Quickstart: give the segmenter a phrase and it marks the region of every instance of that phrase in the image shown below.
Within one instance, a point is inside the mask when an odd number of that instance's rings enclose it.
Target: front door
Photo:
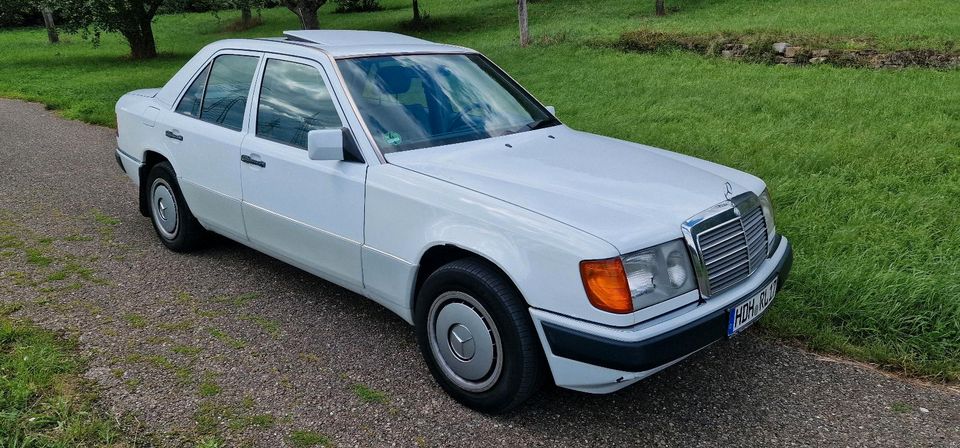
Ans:
[[[306,150],[307,135],[310,130],[331,128],[340,129],[346,122],[328,87],[328,80],[322,67],[316,62],[271,54],[266,59],[256,91],[251,120],[252,130],[244,141],[241,153],[244,162],[241,167],[243,215],[248,239],[253,245],[280,258],[346,286],[362,287],[361,250],[363,239],[364,187],[367,165],[361,161],[310,161]]]
[[[246,132],[245,120],[251,85],[260,62],[260,55],[248,52],[219,53],[193,80],[167,119],[162,121],[168,126],[164,129],[167,145],[175,158],[178,180],[185,198],[192,212],[205,227],[240,240],[245,236],[241,205],[240,148]]]

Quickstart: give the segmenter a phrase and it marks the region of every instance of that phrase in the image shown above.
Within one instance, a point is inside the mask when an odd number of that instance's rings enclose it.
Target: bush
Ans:
[[[10,0],[0,0],[0,28],[6,28],[30,26],[39,26],[43,25],[43,20],[39,9],[35,7],[29,2]]]
[[[181,13],[200,12],[209,12],[223,9],[223,2],[216,0],[166,0],[159,10],[161,14]]]
[[[379,11],[384,8],[379,4],[378,0],[336,0],[337,6],[335,12],[339,13],[368,12]]]

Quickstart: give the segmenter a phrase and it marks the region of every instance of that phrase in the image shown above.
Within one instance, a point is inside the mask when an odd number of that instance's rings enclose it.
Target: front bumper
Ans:
[[[667,314],[629,328],[617,328],[581,321],[534,308],[531,313],[554,377],[558,386],[594,393],[612,392],[653,374],[718,341],[727,337],[728,310],[740,302],[751,298],[777,276],[778,288],[782,287],[792,266],[792,249],[786,238],[781,238],[775,252],[753,276],[730,290],[701,303],[693,303]]]

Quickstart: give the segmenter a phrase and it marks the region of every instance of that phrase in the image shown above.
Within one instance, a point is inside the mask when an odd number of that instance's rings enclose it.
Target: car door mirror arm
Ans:
[[[348,127],[342,127],[344,148],[343,151],[343,161],[352,162],[364,163],[365,161],[360,149],[352,133]]]

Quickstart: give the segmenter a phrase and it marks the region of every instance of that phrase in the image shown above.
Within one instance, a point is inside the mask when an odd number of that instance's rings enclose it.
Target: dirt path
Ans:
[[[22,303],[16,315],[75,336],[90,359],[88,377],[101,384],[104,406],[155,433],[164,446],[190,446],[206,434],[218,434],[231,446],[289,446],[293,431],[313,431],[339,446],[760,446],[960,446],[960,394],[899,380],[849,364],[832,362],[758,337],[753,333],[718,345],[646,381],[611,396],[592,396],[549,387],[527,406],[509,416],[492,418],[464,409],[451,400],[434,384],[417,351],[412,329],[384,309],[356,295],[231,242],[219,240],[200,253],[182,256],[162,249],[147,219],[138,214],[135,190],[115,165],[113,130],[64,120],[34,104],[0,99],[0,303]]]

